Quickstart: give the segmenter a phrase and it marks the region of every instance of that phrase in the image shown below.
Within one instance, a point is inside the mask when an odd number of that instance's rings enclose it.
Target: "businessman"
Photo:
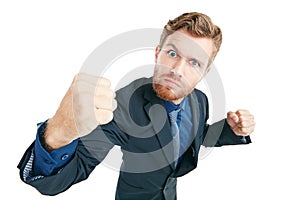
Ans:
[[[123,154],[118,183],[115,196],[116,200],[175,200],[177,177],[183,176],[197,167],[199,149],[201,145],[217,147],[227,145],[247,144],[251,142],[249,135],[254,131],[255,124],[253,115],[249,111],[242,109],[227,113],[227,118],[211,125],[207,125],[208,115],[208,100],[205,94],[195,87],[211,69],[211,65],[220,48],[222,41],[222,34],[220,28],[214,24],[208,16],[201,13],[192,12],[183,14],[168,22],[161,35],[160,41],[155,50],[155,69],[152,77],[138,79],[114,93],[110,88],[110,81],[104,78],[82,73],[77,74],[53,117],[39,124],[36,139],[26,151],[18,166],[21,179],[45,195],[56,195],[66,190],[74,184],[86,179],[97,165],[103,160],[114,145],[120,146]]]

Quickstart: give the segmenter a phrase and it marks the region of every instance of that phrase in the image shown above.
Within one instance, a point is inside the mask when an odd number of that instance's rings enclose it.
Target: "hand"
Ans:
[[[64,97],[58,109],[53,118],[48,121],[48,123],[45,134],[45,141],[50,150],[59,148],[68,144],[78,137],[85,136],[95,129],[98,125],[102,125],[110,122],[113,118],[113,111],[117,108],[117,103],[115,99],[115,93],[110,88],[110,82],[107,78],[93,76],[84,73],[80,73],[75,76],[71,85]]]
[[[228,112],[227,115],[227,121],[229,125],[235,134],[239,136],[247,136],[251,134],[254,130],[255,124],[254,120],[254,116],[247,110],[238,110],[235,112]]]

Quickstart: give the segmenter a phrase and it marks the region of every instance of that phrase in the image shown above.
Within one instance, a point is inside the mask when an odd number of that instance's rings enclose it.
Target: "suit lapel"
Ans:
[[[170,124],[168,116],[162,100],[156,96],[156,95],[151,86],[151,91],[145,91],[145,93],[144,97],[146,101],[148,101],[144,108],[150,119],[152,126],[161,148],[162,152],[167,160],[168,164],[172,164],[174,161],[174,152],[172,140],[172,136],[170,130]],[[173,169],[174,169],[174,165],[171,165]]]
[[[195,91],[191,93],[191,106],[192,114],[193,128],[194,140],[192,145],[191,145],[193,152],[194,156],[198,156],[200,146],[201,146],[203,141],[202,137],[204,137],[200,134],[202,134],[205,128],[206,118],[209,116],[206,116],[207,110],[208,109],[207,100],[204,94],[198,96]],[[194,161],[197,162],[198,158],[194,157]]]
[[[192,123],[193,125],[192,132],[194,139],[197,134],[199,124],[200,116],[199,103],[196,95],[195,92],[192,92],[189,96],[192,115]]]
[[[145,104],[144,108],[151,122],[154,131],[157,138],[159,142],[163,153],[165,157],[169,164],[174,162],[173,152],[172,138],[170,130],[170,123],[162,100],[156,96],[152,86],[147,88],[144,94],[144,97],[147,103]],[[201,115],[200,111],[205,112],[203,102],[199,102],[196,93],[193,91],[189,96],[189,102],[191,107],[192,117],[192,122],[193,126],[192,131],[194,141],[192,145],[193,151],[195,151],[198,144],[200,142],[198,138],[196,138],[198,131],[200,127],[198,126],[202,123],[200,121],[204,116]],[[170,166],[174,169],[173,165]]]

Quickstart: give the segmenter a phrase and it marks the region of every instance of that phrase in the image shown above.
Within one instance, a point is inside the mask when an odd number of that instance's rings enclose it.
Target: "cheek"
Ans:
[[[191,87],[195,87],[201,80],[202,79],[200,74],[196,72],[193,70],[188,70],[190,71],[186,71],[184,74],[184,77]]]
[[[155,69],[155,74],[159,76],[166,74],[168,74],[170,70],[170,69],[165,66],[160,64],[156,64]]]
[[[165,58],[162,58],[160,55],[157,60],[157,64],[162,66],[170,68],[170,66],[171,68],[173,64],[172,63],[169,59]]]

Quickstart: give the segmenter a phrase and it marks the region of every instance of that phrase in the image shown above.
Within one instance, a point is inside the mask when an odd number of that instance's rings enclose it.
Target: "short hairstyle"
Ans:
[[[222,33],[220,28],[214,24],[208,16],[204,14],[196,12],[192,12],[188,13],[185,13],[179,16],[172,20],[169,20],[167,24],[165,26],[161,35],[160,41],[160,45],[162,45],[167,37],[173,33],[178,30],[184,30],[188,32],[190,34],[195,37],[199,37],[212,39],[215,47],[215,49],[212,54],[209,62],[208,66],[212,63],[220,48],[222,41]]]

